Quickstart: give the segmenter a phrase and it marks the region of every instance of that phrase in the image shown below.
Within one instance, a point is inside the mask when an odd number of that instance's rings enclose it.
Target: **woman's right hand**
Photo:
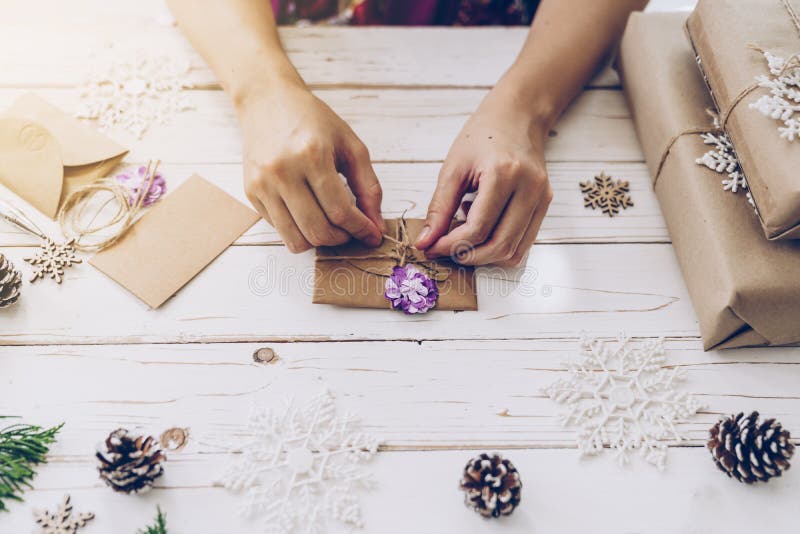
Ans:
[[[385,226],[381,213],[382,190],[371,165],[368,150],[348,125],[328,106],[300,84],[288,84],[252,93],[238,103],[237,108],[243,133],[244,167],[244,188],[248,198],[260,215],[276,228],[290,251],[296,253],[318,246],[343,244],[353,237],[373,247],[380,244]],[[338,173],[346,177],[349,189]]]

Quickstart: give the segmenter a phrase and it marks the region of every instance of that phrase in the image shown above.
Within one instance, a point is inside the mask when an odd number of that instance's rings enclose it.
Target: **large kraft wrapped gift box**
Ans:
[[[694,162],[707,148],[698,134],[681,135],[671,147],[655,184],[655,189],[698,319],[705,349],[789,344],[800,341],[800,242],[766,240],[753,210],[743,195],[722,190],[721,175]],[[688,129],[707,125],[707,109],[712,104],[703,80],[695,65],[694,55],[683,32],[685,15],[674,13],[637,13],[630,17],[622,42],[618,67],[651,175],[655,176],[663,154],[672,137]]]
[[[791,8],[800,13],[800,0],[699,0],[695,10],[687,20],[686,30],[717,109],[724,113],[744,91],[754,84],[757,75],[770,75],[764,54],[753,49],[753,44],[785,59],[800,51],[800,33],[790,14]],[[748,106],[769,92],[767,88],[758,88],[748,93],[732,110],[726,128],[756,203],[764,233],[770,239],[800,239],[800,141],[791,142],[780,137],[778,129],[782,122],[763,115]]]

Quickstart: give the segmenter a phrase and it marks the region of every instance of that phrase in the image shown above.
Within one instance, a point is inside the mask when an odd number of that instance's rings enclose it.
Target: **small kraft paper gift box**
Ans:
[[[800,239],[800,129],[800,111],[791,112],[800,106],[800,88],[789,83],[785,92],[773,86],[777,93],[773,95],[768,83],[779,78],[780,71],[800,82],[800,73],[791,66],[800,66],[796,54],[800,53],[800,0],[700,0],[686,22],[686,32],[716,108],[733,145],[757,209],[763,231],[768,239]],[[795,57],[784,70],[782,61],[788,61]]]
[[[685,15],[677,13],[642,13],[631,15],[622,41],[618,68],[658,198],[699,323],[704,349],[791,344],[800,341],[800,241],[767,241],[754,211],[743,195],[723,190],[720,174],[696,162],[707,149],[700,134],[708,120],[707,108],[713,105],[701,75],[696,67],[693,52],[683,32]]]
[[[356,241],[333,247],[319,247],[316,252],[313,302],[351,307],[391,309],[391,304],[385,296],[386,282],[396,265],[412,265],[431,279],[435,280],[439,296],[432,310],[477,310],[474,268],[457,264],[446,258],[431,261],[411,245],[426,222],[420,219],[387,219],[387,236],[378,248],[370,248]]]

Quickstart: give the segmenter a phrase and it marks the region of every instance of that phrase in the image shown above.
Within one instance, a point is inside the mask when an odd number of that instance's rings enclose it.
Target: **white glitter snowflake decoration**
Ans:
[[[356,421],[349,416],[337,417],[333,397],[325,390],[300,409],[290,400],[281,409],[269,410],[261,408],[252,410],[248,426],[250,437],[239,447],[242,457],[233,464],[221,482],[230,490],[246,493],[243,512],[247,515],[260,517],[265,532],[271,534],[299,533],[316,534],[324,532],[327,520],[336,520],[350,527],[363,527],[357,490],[372,488],[373,482],[363,464],[374,456],[380,442],[356,429]]]
[[[152,123],[165,124],[172,114],[193,108],[184,94],[184,89],[192,86],[185,80],[189,69],[189,62],[179,62],[167,56],[154,56],[139,52],[121,55],[99,72],[94,73],[79,90],[84,104],[77,117],[97,120],[101,128],[106,129],[119,125],[140,139]]]
[[[732,144],[727,134],[722,131],[717,132],[700,134],[705,144],[715,147],[695,160],[697,164],[703,165],[717,173],[727,175],[721,181],[724,190],[732,193],[745,192],[748,201],[755,209],[755,204],[749,191],[745,176],[741,169]],[[715,117],[715,127],[719,126]]]
[[[685,379],[684,372],[674,368],[665,368],[666,359],[663,340],[635,342],[621,334],[616,343],[584,338],[581,343],[581,353],[576,360],[565,363],[569,375],[544,389],[544,393],[567,408],[561,419],[564,426],[579,426],[577,442],[581,455],[597,455],[607,447],[615,450],[618,461],[623,464],[629,461],[630,454],[636,451],[648,461],[661,469],[665,467],[668,444],[681,442],[683,438],[677,428],[677,423],[695,414],[702,407],[694,398],[678,390],[677,385]]]
[[[792,141],[800,137],[800,58],[793,56],[787,65],[787,60],[765,51],[763,53],[772,77],[765,75],[756,76],[757,86],[769,89],[769,95],[763,95],[756,101],[750,104],[750,108],[759,111],[764,115],[782,122],[783,126],[778,127],[780,137]]]

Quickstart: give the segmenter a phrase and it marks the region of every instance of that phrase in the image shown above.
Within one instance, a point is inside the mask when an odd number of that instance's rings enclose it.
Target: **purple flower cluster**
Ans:
[[[116,180],[129,189],[130,193],[130,197],[129,201],[131,206],[135,205],[140,193],[141,188],[145,186],[147,182],[145,175],[146,171],[146,166],[141,166],[137,169],[127,169],[122,173],[116,176]],[[161,198],[166,192],[166,182],[164,178],[160,173],[156,173],[149,188],[142,202],[142,206],[146,207],[152,204]]]
[[[385,298],[390,301],[394,309],[400,309],[407,314],[425,313],[433,308],[438,298],[438,290],[436,282],[418,270],[414,265],[409,264],[404,266],[395,266],[385,285]]]

